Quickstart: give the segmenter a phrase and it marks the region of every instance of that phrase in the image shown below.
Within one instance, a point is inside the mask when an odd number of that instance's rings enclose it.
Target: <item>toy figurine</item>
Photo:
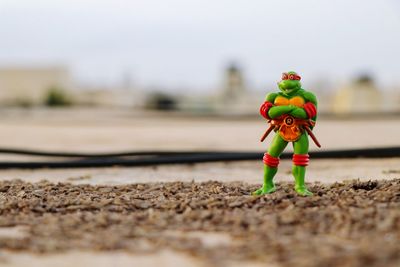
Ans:
[[[273,179],[278,170],[279,160],[281,154],[289,142],[292,142],[294,150],[292,172],[295,179],[295,191],[302,196],[310,196],[313,194],[305,187],[305,174],[309,159],[308,151],[309,149],[309,143],[308,136],[310,136],[318,147],[321,147],[312,132],[317,116],[317,100],[314,94],[301,88],[301,77],[295,72],[291,71],[282,74],[282,78],[278,85],[281,92],[273,93],[268,94],[264,102],[260,108],[261,115],[268,120],[270,126],[261,139],[261,143],[266,138],[268,134],[274,130],[276,133],[268,150],[264,155],[263,159],[264,165],[264,182],[262,187],[254,192],[253,195],[260,195],[272,193],[276,191]]]

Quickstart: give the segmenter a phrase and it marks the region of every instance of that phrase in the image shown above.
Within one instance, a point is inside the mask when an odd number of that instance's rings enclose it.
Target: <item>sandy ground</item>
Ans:
[[[139,114],[128,111],[108,110],[81,110],[73,112],[68,110],[0,110],[0,147],[25,148],[58,151],[106,152],[136,150],[220,150],[261,151],[267,148],[271,136],[262,145],[258,140],[267,127],[261,118],[240,119],[230,118],[194,118],[163,114]],[[140,182],[194,181],[199,182],[211,180],[224,181],[241,181],[252,184],[261,182],[262,163],[255,161],[232,163],[213,163],[178,166],[166,166],[135,168],[124,168],[120,167],[93,169],[23,170],[0,170],[0,181],[18,178],[24,181],[35,182],[46,179],[52,182],[68,182],[74,184],[92,184],[121,185]],[[0,265],[17,266],[26,265],[28,261],[30,266],[70,266],[75,259],[74,266],[123,266],[159,266],[160,262],[166,266],[202,266],[203,263],[189,255],[171,250],[166,250],[155,254],[141,255],[124,252],[115,252],[71,251],[67,253],[57,253],[43,256],[33,253],[19,253],[4,250],[0,252]],[[324,149],[357,148],[399,145],[398,136],[400,132],[400,118],[377,119],[369,120],[337,120],[321,118],[314,131]],[[400,158],[385,159],[311,160],[307,180],[311,182],[318,181],[324,183],[354,179],[366,180],[375,179],[391,179],[400,177]],[[290,170],[290,161],[283,160],[276,181],[292,181]],[[1,155],[0,160],[30,160],[30,158],[22,158],[9,155]],[[14,234],[11,229],[4,229],[0,234]],[[248,262],[249,266],[258,266],[258,263]],[[216,238],[223,240],[227,236]],[[318,149],[312,144],[311,149]]]
[[[250,183],[262,183],[262,161],[244,161],[242,162],[218,163],[210,163],[186,165],[168,165],[149,167],[131,168],[123,167],[101,168],[73,169],[6,170],[0,170],[0,180],[19,179],[32,182],[37,182],[43,180],[48,180],[54,182],[69,182],[75,184],[93,184],[118,185],[122,184],[144,182],[154,182],[161,181],[165,182],[178,181],[191,181],[202,182],[211,180],[226,181],[240,181]],[[342,159],[336,160],[324,159],[312,160],[308,170],[307,181],[312,182],[332,183],[336,181],[341,181],[355,179],[365,180],[376,179],[391,179],[400,177],[400,158],[393,158],[391,159]],[[291,160],[282,160],[279,171],[276,177],[276,181],[292,181],[291,168]]]
[[[259,139],[267,126],[262,118],[198,117],[179,116],[175,114],[161,113],[136,113],[125,110],[54,110],[0,110],[0,147],[7,147],[56,151],[106,152],[144,150],[188,150],[265,151],[273,136],[268,137],[264,143],[260,143]],[[185,180],[205,181],[210,180],[260,182],[262,163],[261,161],[226,163],[213,163],[177,166],[166,166],[135,168],[125,168],[119,167],[95,169],[44,170],[0,170],[0,180],[18,178],[29,181],[38,181],[45,178],[51,181],[67,181],[75,183],[91,183],[118,184],[138,182]],[[400,131],[400,118],[392,117],[384,119],[325,119],[321,117],[315,129],[315,133],[323,146],[321,150],[331,149],[375,147],[400,145],[398,138]],[[399,176],[400,159],[355,159],[333,160],[312,160],[308,172],[308,181],[331,182],[355,178],[366,179],[395,178]],[[290,161],[282,159],[281,168],[276,180],[291,181],[290,168]],[[40,160],[45,158],[34,158],[9,155],[0,155],[0,160]],[[315,145],[311,143],[310,150],[319,150]],[[287,151],[292,150],[289,145]]]
[[[7,111],[2,110],[0,114],[0,146],[52,150],[81,151],[95,151],[100,152],[134,150],[167,150],[182,149],[191,150],[195,149],[208,150],[264,150],[268,145],[272,135],[262,144],[258,141],[267,128],[266,121],[256,116],[249,118],[238,119],[226,117],[192,117],[171,115],[167,113],[135,113],[131,111],[83,110],[74,111],[64,110],[45,111],[45,110]],[[328,119],[320,118],[314,131],[324,149],[387,146],[399,145],[398,134],[400,130],[400,118],[393,117],[358,120]],[[311,149],[318,149],[312,144]]]

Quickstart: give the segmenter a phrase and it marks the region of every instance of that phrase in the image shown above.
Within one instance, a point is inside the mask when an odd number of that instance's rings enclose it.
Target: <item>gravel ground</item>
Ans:
[[[188,182],[142,183],[112,186],[42,182],[30,183],[20,180],[0,181],[0,249],[9,251],[43,253],[47,255],[74,250],[91,251],[126,251],[143,255],[168,250],[184,253],[199,260],[206,266],[228,266],[234,263],[247,262],[267,263],[276,266],[373,266],[400,266],[400,179],[373,181],[361,181],[355,180],[328,185],[317,183],[309,184],[315,195],[308,198],[298,197],[292,189],[293,184],[285,182],[278,183],[278,192],[267,196],[259,197],[248,196],[250,192],[260,186],[234,182]],[[202,238],[214,235],[215,243],[212,238]]]

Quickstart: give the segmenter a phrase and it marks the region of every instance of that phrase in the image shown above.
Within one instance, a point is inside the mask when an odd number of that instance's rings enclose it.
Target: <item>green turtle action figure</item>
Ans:
[[[270,127],[261,139],[262,142],[273,129],[276,133],[268,150],[264,155],[263,159],[264,165],[264,182],[262,187],[254,192],[253,195],[260,195],[272,193],[276,190],[273,179],[278,170],[279,158],[281,154],[289,142],[292,142],[294,150],[293,159],[293,167],[292,172],[295,179],[295,191],[302,196],[310,196],[313,194],[305,187],[305,177],[306,167],[309,161],[309,143],[308,136],[310,136],[318,147],[321,147],[312,132],[317,116],[317,100],[314,94],[301,88],[301,77],[295,72],[292,71],[282,74],[282,78],[278,85],[280,92],[268,94],[264,102],[260,108],[261,115],[269,121]]]

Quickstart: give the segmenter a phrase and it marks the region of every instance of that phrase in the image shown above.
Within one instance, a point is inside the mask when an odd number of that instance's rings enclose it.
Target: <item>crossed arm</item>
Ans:
[[[296,118],[305,119],[310,118],[315,120],[317,113],[317,101],[316,96],[309,92],[306,92],[303,97],[305,98],[306,102],[303,108],[298,107],[293,105],[279,106],[275,106],[271,103],[273,103],[278,94],[274,93],[267,95],[266,100],[260,108],[260,112],[262,116],[268,119],[274,119],[282,115],[287,114],[291,115]]]

